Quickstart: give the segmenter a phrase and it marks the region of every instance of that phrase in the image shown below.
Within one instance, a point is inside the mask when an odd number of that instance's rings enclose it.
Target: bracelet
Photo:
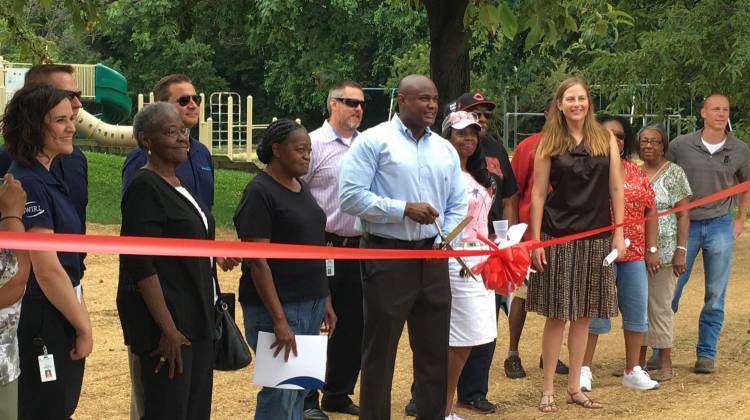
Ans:
[[[686,252],[687,252],[687,248],[683,246],[678,246],[680,245],[676,246],[676,249],[682,250]]]
[[[21,217],[13,215],[8,215],[10,216],[6,216],[0,217],[0,222],[1,222],[7,219],[16,219],[22,223],[23,223],[23,221]]]

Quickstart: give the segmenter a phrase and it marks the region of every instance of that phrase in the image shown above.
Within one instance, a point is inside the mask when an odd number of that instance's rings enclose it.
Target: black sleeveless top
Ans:
[[[569,152],[549,158],[551,162],[549,182],[552,189],[547,196],[545,203],[541,231],[554,237],[558,237],[610,225],[610,205],[609,176],[610,160],[609,156],[590,156],[581,143]],[[589,238],[594,239],[610,236],[610,231]]]

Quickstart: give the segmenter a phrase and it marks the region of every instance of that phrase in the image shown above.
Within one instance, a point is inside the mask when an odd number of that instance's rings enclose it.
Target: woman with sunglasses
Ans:
[[[531,239],[547,240],[611,225],[610,210],[614,213],[615,223],[622,223],[624,211],[623,185],[620,159],[615,137],[596,122],[588,88],[582,79],[573,77],[565,80],[558,87],[554,96],[554,108],[549,112],[535,158],[531,211]],[[617,315],[614,273],[611,266],[603,266],[602,261],[613,248],[622,256],[625,251],[622,227],[609,231],[585,238],[533,250],[532,259],[536,273],[531,274],[528,288],[527,311],[534,311],[546,316],[542,346],[544,376],[542,395],[538,408],[543,413],[559,412],[554,396],[554,377],[566,322],[570,323],[568,336],[569,368],[566,402],[590,409],[602,408],[602,404],[594,401],[581,391],[579,380],[590,318],[610,318]]]
[[[623,387],[645,390],[658,388],[658,382],[652,380],[640,364],[640,351],[645,333],[648,329],[648,275],[660,269],[659,257],[657,251],[657,221],[652,219],[647,221],[628,225],[624,227],[625,236],[631,243],[626,253],[617,259],[615,265],[618,304],[623,320],[623,330],[625,345],[625,370],[617,369],[614,375],[621,376]],[[624,174],[625,222],[633,221],[655,214],[654,193],[650,183],[644,171],[631,159],[637,148],[636,139],[631,126],[625,118],[607,115],[600,115],[597,120],[616,137]],[[610,332],[611,324],[610,319],[592,319],[589,326],[589,336],[581,374],[581,387],[586,390],[591,390],[593,376],[591,368],[597,342],[598,335]]]
[[[461,420],[452,410],[454,397],[460,375],[473,347],[493,341],[497,335],[497,322],[495,312],[495,292],[486,289],[480,277],[474,278],[454,259],[449,259],[449,273],[452,299],[449,338],[448,369],[448,390],[445,413],[446,419]],[[488,219],[493,200],[493,182],[487,169],[483,151],[479,144],[479,132],[481,128],[475,114],[464,111],[457,111],[447,115],[442,124],[442,136],[450,141],[458,153],[468,199],[468,215],[473,218],[462,234],[457,249],[486,249],[485,245],[478,239],[477,234],[488,236]],[[480,257],[463,258],[467,266],[471,267],[480,262]]]
[[[85,359],[92,351],[93,339],[90,319],[81,285],[83,270],[81,254],[72,252],[30,251],[31,271],[23,301],[18,329],[20,368],[23,373],[19,378],[18,397],[19,417],[35,419],[70,418],[76,410],[83,380]],[[6,108],[3,120],[2,132],[7,150],[13,160],[9,172],[20,181],[27,195],[27,203],[22,217],[26,231],[37,233],[83,233],[83,225],[69,190],[61,179],[50,168],[54,160],[73,153],[74,113],[69,94],[45,84],[27,84],[15,94]]]
[[[144,396],[142,419],[208,419],[211,413],[214,349],[214,305],[217,299],[214,258],[204,257],[179,257],[120,255],[120,275],[117,294],[117,306],[125,340],[133,354],[137,355]],[[145,166],[138,170],[124,192],[121,205],[122,217],[121,235],[213,240],[215,224],[210,210],[183,182],[175,169],[188,158],[189,142],[183,122],[174,106],[164,101],[145,106],[134,118],[133,130],[139,146],[148,158]]]
[[[658,239],[657,244],[660,266],[655,272],[649,272],[648,291],[648,312],[649,328],[641,348],[640,363],[644,366],[647,347],[652,347],[659,356],[645,365],[647,369],[659,369],[652,377],[659,382],[667,381],[673,378],[671,355],[673,324],[673,312],[671,306],[678,276],[686,271],[686,254],[690,220],[687,209],[658,219]],[[684,205],[689,202],[692,193],[685,171],[678,165],[665,159],[669,144],[662,124],[645,126],[639,133],[639,156],[644,162],[642,166],[654,190],[656,210],[660,212]]]

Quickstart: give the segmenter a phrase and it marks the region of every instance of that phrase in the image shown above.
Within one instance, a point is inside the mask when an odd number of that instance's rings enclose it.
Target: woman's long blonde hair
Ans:
[[[589,104],[589,108],[584,120],[583,129],[583,146],[590,156],[608,156],[610,149],[609,143],[610,139],[609,132],[596,121],[594,114],[594,108],[588,86],[582,78],[572,77],[563,81],[558,87],[554,96],[554,102],[550,108],[548,117],[545,124],[537,151],[537,155],[543,158],[560,155],[570,151],[576,146],[576,141],[570,133],[565,116],[557,107],[562,103],[564,94],[567,90],[576,85],[580,85],[585,89]]]

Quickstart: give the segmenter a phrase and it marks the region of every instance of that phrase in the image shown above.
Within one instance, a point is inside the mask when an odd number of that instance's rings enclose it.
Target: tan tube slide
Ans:
[[[78,132],[83,134],[85,137],[96,140],[100,146],[121,147],[136,147],[136,142],[133,136],[132,126],[113,125],[102,121],[83,109],[80,109],[76,121],[76,128]]]

